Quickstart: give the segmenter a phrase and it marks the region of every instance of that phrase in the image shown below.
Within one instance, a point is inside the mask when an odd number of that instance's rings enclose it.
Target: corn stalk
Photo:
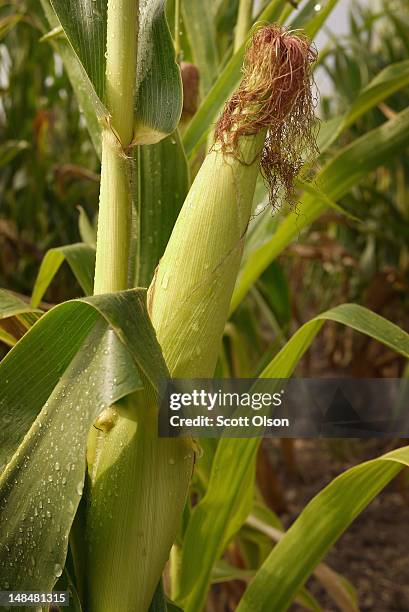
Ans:
[[[106,75],[106,102],[110,118],[102,132],[102,159],[95,278],[94,293],[106,293],[127,289],[128,274],[131,204],[130,170],[127,158],[127,150],[133,138],[135,77],[137,62],[138,2],[134,0],[109,0],[108,5],[107,18]]]
[[[146,610],[149,606],[179,526],[193,464],[193,452],[189,442],[157,439],[158,410],[155,396],[149,389],[132,395],[122,405],[108,408],[99,418],[90,434],[88,446],[89,478],[89,496],[86,519],[87,545],[87,578],[86,595],[89,611]],[[126,289],[128,280],[129,248],[132,198],[131,189],[131,169],[128,150],[134,135],[134,107],[138,20],[138,8],[136,0],[109,0],[107,17],[106,98],[110,118],[102,131],[102,163],[94,293],[107,293]]]

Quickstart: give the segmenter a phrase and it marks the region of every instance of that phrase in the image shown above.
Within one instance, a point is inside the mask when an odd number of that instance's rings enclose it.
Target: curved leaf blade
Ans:
[[[0,390],[0,404],[3,423],[1,457],[7,464],[0,480],[1,503],[0,508],[1,523],[6,526],[0,541],[0,582],[3,589],[49,591],[62,571],[66,554],[68,535],[81,495],[85,472],[85,450],[89,429],[99,413],[122,397],[142,387],[140,373],[157,390],[158,377],[166,377],[167,371],[146,310],[144,290],[132,290],[116,294],[100,296],[61,304],[45,315],[10,352],[0,365],[0,376],[5,383]]]
[[[154,144],[173,132],[177,127],[182,111],[183,99],[181,78],[179,68],[176,62],[174,48],[165,15],[165,0],[152,0],[143,4],[140,16],[140,26],[138,40],[138,50],[137,89],[135,105],[135,144]]]
[[[0,540],[0,583],[4,590],[32,590],[39,588],[50,592],[64,565],[70,528],[81,497],[85,473],[86,442],[89,430],[102,408],[118,398],[111,373],[113,369],[107,355],[112,339],[106,325],[97,323],[86,342],[79,351],[55,388],[4,472],[0,481],[1,502],[0,507],[1,522],[7,527]],[[90,389],[88,396],[84,396],[84,389]],[[128,386],[122,391],[129,392],[133,389]],[[123,357],[119,352],[115,352],[116,358]],[[103,375],[109,387],[103,384]]]
[[[369,110],[378,104],[409,84],[409,60],[405,60],[387,66],[363,89],[357,99],[352,105],[345,118],[345,122],[346,126],[352,125],[355,121]]]
[[[78,243],[54,248],[48,250],[42,261],[39,272],[37,276],[33,290],[31,303],[34,308],[39,304],[57,272],[65,259],[70,267],[75,277],[83,290],[85,295],[91,295],[93,291],[94,274],[95,264],[95,248],[83,243]]]
[[[405,357],[409,357],[409,334],[396,325],[377,314],[357,304],[342,304],[321,314],[309,321],[299,328],[287,343],[263,371],[260,378],[285,378],[291,375],[298,362],[309,347],[325,321],[331,320],[347,326],[371,337],[387,346]]]
[[[0,341],[9,346],[14,346],[16,343],[39,318],[43,314],[41,310],[32,307],[21,298],[5,290],[0,290]]]
[[[207,93],[213,84],[218,74],[219,66],[218,52],[216,42],[216,32],[213,14],[213,8],[211,3],[204,3],[199,0],[182,0],[182,10],[183,18],[192,51],[194,62],[197,66],[199,70],[201,87],[203,94]]]
[[[70,43],[94,88],[96,94],[102,103],[105,98],[105,52],[107,32],[107,2],[103,0],[49,0],[59,20]]]
[[[370,502],[392,479],[405,466],[409,466],[409,447],[404,447],[389,453],[379,458],[354,467],[335,479],[309,503],[292,526],[276,546],[258,572],[245,593],[238,607],[238,612],[269,612],[273,609],[278,612],[287,610],[296,593],[328,550],[351,523]],[[286,570],[290,565],[291,571]]]
[[[318,11],[316,11],[314,16],[308,21],[301,24],[305,32],[311,39],[315,37],[318,32],[325,23],[326,20],[336,6],[339,0],[327,0],[324,6]]]
[[[342,576],[323,563],[319,563],[313,572],[315,577],[321,584],[342,612],[359,612],[357,605],[357,600],[355,590],[351,584]],[[274,542],[280,541],[284,536],[284,532],[282,527],[278,529],[261,519],[253,515],[248,517],[246,524],[269,537]]]
[[[409,82],[409,60],[405,60],[388,66],[384,69],[362,90],[345,115],[335,117],[322,125],[321,126],[318,140],[321,153],[325,152],[328,148],[339,136],[344,130],[353,124],[367,112],[392,95],[406,86]]]
[[[41,316],[42,312],[40,309],[33,308],[32,306],[16,295],[6,290],[0,289],[0,320],[5,319],[23,314],[31,315],[32,314]]]
[[[97,101],[97,96],[93,86],[85,71],[85,70],[73,48],[65,36],[60,36],[49,40],[58,51],[63,61],[68,77],[75,92],[79,105],[83,111],[89,133],[98,156],[101,158],[101,125],[98,118],[101,114],[106,115],[106,112]],[[47,20],[50,26],[53,30],[62,28],[61,22],[50,3],[50,0],[40,0]]]

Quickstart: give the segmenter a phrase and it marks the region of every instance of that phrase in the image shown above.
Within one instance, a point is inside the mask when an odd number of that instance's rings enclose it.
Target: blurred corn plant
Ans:
[[[295,599],[308,609],[320,610],[319,604],[303,585],[313,572],[343,611],[358,609],[352,589],[320,560],[349,524],[409,461],[407,446],[347,471],[316,496],[287,532],[262,500],[254,479],[259,439],[227,439],[203,443],[201,453],[193,440],[157,438],[159,384],[170,375],[197,377],[231,374],[254,375],[254,363],[239,358],[243,351],[237,317],[246,322],[246,301],[256,299],[268,318],[270,299],[286,318],[286,288],[274,259],[326,210],[344,211],[338,202],[387,159],[397,156],[409,141],[409,111],[405,108],[346,143],[333,144],[357,121],[409,82],[407,67],[400,64],[380,72],[359,92],[336,121],[322,124],[319,137],[321,156],[318,164],[311,163],[313,110],[311,71],[315,53],[310,43],[338,2],[329,0],[318,11],[315,1],[298,10],[295,2],[212,2],[147,0],[40,0],[44,14],[32,10],[52,54],[62,60],[101,163],[97,242],[86,214],[81,218],[83,242],[50,249],[42,261],[30,303],[10,292],[1,291],[1,338],[11,349],[0,365],[1,449],[0,509],[2,529],[0,543],[0,586],[2,590],[70,590],[70,609],[91,611],[202,610],[212,584],[240,580],[248,585],[233,602],[239,611],[284,611]],[[262,353],[257,373],[268,378],[289,378],[326,320],[347,326],[371,337],[405,357],[409,357],[409,336],[401,328],[360,305],[343,304],[321,313],[300,327],[288,341],[275,317],[269,317],[279,339]],[[87,297],[61,303],[44,313],[41,299],[65,259]],[[178,130],[183,105],[182,82],[176,58],[192,65],[200,80],[200,105],[196,113],[184,110],[183,141]],[[260,163],[274,207],[284,195],[299,202],[272,217],[263,203],[267,193],[258,177]],[[189,93],[189,81],[184,74],[185,102]],[[252,220],[258,205],[266,209]],[[246,334],[253,328],[247,317]],[[227,24],[235,24],[233,37]]]
[[[27,294],[32,288],[39,262],[50,247],[78,241],[76,207],[80,205],[91,217],[96,209],[94,205],[98,192],[97,156],[90,141],[85,124],[81,121],[77,102],[64,70],[60,55],[51,53],[49,44],[39,42],[40,37],[48,31],[39,14],[36,1],[26,0],[17,2],[2,2],[0,8],[0,85],[1,89],[0,110],[0,217],[0,282],[2,286]],[[50,297],[54,302],[77,295],[73,286],[72,294],[66,292],[70,282],[67,274],[60,285],[53,285]]]
[[[338,293],[338,299],[360,300],[367,305],[404,321],[406,280],[408,270],[407,195],[407,180],[408,172],[407,155],[401,154],[385,161],[338,202],[349,215],[340,222],[318,222],[306,237],[305,256],[309,258],[307,283],[313,286],[329,286],[328,298],[310,294],[315,304],[321,300],[323,306]],[[321,68],[327,75],[326,93],[321,95],[323,115],[334,126],[345,113],[361,91],[367,89],[372,82],[377,87],[381,80],[392,82],[397,77],[401,85],[398,91],[392,91],[386,100],[381,100],[364,114],[358,117],[339,136],[335,128],[329,150],[333,152],[340,142],[346,145],[396,115],[407,107],[409,99],[409,89],[403,73],[409,67],[406,42],[407,28],[404,19],[403,2],[379,3],[378,6],[353,4],[349,16],[349,31],[343,38],[331,32],[329,44],[322,55]],[[315,255],[320,262],[317,266],[311,265]],[[332,276],[334,283],[329,283]]]
[[[237,345],[247,345],[241,354],[251,355],[250,361],[257,364],[254,371],[259,372],[270,356],[273,341],[278,347],[294,327],[294,321],[300,325],[319,309],[324,309],[340,301],[356,301],[392,318],[401,325],[407,326],[407,245],[408,239],[405,206],[407,201],[407,156],[402,153],[408,148],[404,144],[398,155],[386,156],[337,199],[338,210],[328,202],[328,209],[304,227],[302,218],[298,223],[297,243],[291,242],[273,256],[274,261],[267,266],[236,313],[225,342],[228,355],[235,354]],[[322,121],[319,139],[322,164],[332,159],[339,151],[385,123],[407,107],[408,97],[406,31],[403,3],[379,3],[375,6],[356,2],[351,5],[349,33],[341,37],[337,32],[329,33],[329,41],[321,51],[318,64],[318,82],[324,81],[324,90],[320,95]],[[325,342],[320,345],[321,358],[312,362],[305,360],[300,371],[306,376],[332,371],[358,376],[400,376],[406,363],[395,354],[386,352],[370,339],[361,338],[347,330],[341,333],[331,324],[324,330]],[[257,226],[266,223],[273,232],[276,222],[266,209],[261,215],[250,229],[256,240],[264,240]],[[267,330],[267,340],[254,350],[253,331],[260,338],[262,329]],[[255,198],[263,210],[263,191]],[[281,289],[278,293],[273,288],[278,282]],[[249,335],[249,319],[254,326]],[[238,364],[230,363],[233,372]],[[369,359],[361,359],[367,352]],[[320,188],[319,179],[314,185]]]

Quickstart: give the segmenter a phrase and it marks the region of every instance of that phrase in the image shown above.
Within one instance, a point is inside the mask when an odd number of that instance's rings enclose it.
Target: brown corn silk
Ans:
[[[254,134],[266,129],[267,134],[261,157],[261,171],[269,188],[271,204],[275,207],[279,190],[284,189],[284,200],[291,202],[295,200],[294,181],[303,164],[303,160],[316,151],[315,133],[313,128],[315,117],[314,113],[315,103],[312,72],[312,63],[316,60],[317,52],[307,37],[300,32],[287,30],[276,25],[268,25],[256,31],[247,49],[243,67],[243,78],[238,89],[226,104],[222,115],[217,124],[215,132],[215,143],[220,144],[224,154],[238,156],[240,136]]]

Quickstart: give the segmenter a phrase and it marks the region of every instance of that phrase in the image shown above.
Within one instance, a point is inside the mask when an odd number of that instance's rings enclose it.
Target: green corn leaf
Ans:
[[[404,447],[348,470],[333,481],[310,502],[261,567],[244,595],[238,607],[238,612],[285,612],[298,590],[304,583],[320,560],[350,524],[371,501],[391,480],[405,466],[409,466],[409,447]]]
[[[34,315],[33,322],[41,316],[42,311],[34,308],[28,303],[16,295],[8,291],[0,289],[0,320],[21,315]]]
[[[163,362],[155,339],[150,336],[151,328],[147,322],[144,303],[146,290],[131,290],[108,296],[99,296],[70,301],[57,306],[43,316],[8,354],[0,365],[2,380],[8,381],[0,390],[8,397],[18,397],[21,402],[18,419],[11,420],[14,416],[12,407],[4,408],[3,413],[6,425],[0,431],[0,466],[7,461],[15,450],[62,375],[99,319],[103,318],[107,325],[111,325],[132,353],[132,346],[136,347],[141,344],[145,344],[143,359],[147,366],[145,370],[141,362],[138,366],[155,388],[155,374]],[[28,361],[36,364],[35,370],[26,372],[20,366],[26,355],[30,356]],[[120,323],[123,315],[124,323]],[[140,328],[137,334],[138,324]]]
[[[284,537],[284,529],[280,521],[265,505],[255,504],[252,514],[248,517],[245,524],[240,531],[237,537],[241,548],[246,540],[254,544],[258,543],[262,553],[262,557],[250,562],[252,567],[260,567],[270,553],[272,547],[271,543],[276,543]],[[314,576],[328,593],[341,611],[348,612],[359,612],[356,603],[356,594],[352,585],[342,576],[338,574],[327,565],[321,563],[314,569]],[[294,601],[300,603],[308,609],[322,610],[314,598],[311,602],[311,594],[305,589],[301,589]]]
[[[239,580],[246,582],[255,575],[255,570],[244,570],[231,565],[226,562],[221,560],[215,564],[212,574],[212,583],[214,584],[226,582],[226,581]],[[305,610],[309,610],[315,612],[322,612],[322,609],[312,594],[305,589],[301,589],[296,598],[296,600]]]
[[[359,117],[396,92],[405,87],[409,84],[409,60],[405,60],[390,65],[383,69],[361,92],[357,99],[352,105],[345,118],[345,125],[348,126],[353,124]]]
[[[234,580],[240,580],[246,582],[255,575],[255,570],[247,570],[235,567],[223,560],[219,560],[215,565],[212,572],[212,584],[216,584]],[[322,609],[313,595],[305,589],[301,589],[295,599],[296,602],[303,606],[303,609],[315,612],[322,612]]]
[[[0,341],[9,346],[13,346],[42,315],[42,311],[31,306],[19,297],[5,290],[0,290]]]
[[[296,182],[297,187],[301,189],[306,195],[308,194],[318,201],[321,201],[326,207],[331,208],[335,211],[344,215],[357,222],[361,220],[348,210],[329,197],[316,185],[312,183],[309,183],[300,179],[297,179]]]
[[[200,82],[202,94],[206,95],[218,75],[219,67],[219,63],[217,46],[216,41],[216,33],[213,14],[213,8],[210,2],[203,3],[201,0],[182,0],[182,13],[184,22],[192,51],[194,63],[197,65],[200,75]]]
[[[319,186],[321,192],[325,193],[328,198],[335,201],[344,195],[364,177],[370,172],[400,152],[409,143],[409,109],[406,109],[390,120],[356,140],[336,154],[324,167],[318,174],[315,181]],[[268,266],[277,256],[302,230],[313,222],[326,210],[328,202],[323,199],[314,197],[311,193],[306,193],[302,197],[296,211],[291,213],[286,217],[272,237],[248,255],[239,275],[231,303],[231,312],[235,309],[244,297],[251,286]]]
[[[162,256],[180,210],[188,192],[189,178],[186,158],[180,140],[179,133],[175,133],[156,144],[137,147],[134,154],[137,170],[138,189],[136,195],[137,214],[136,261],[136,268],[133,280],[133,286],[149,286],[159,260]]]
[[[288,4],[288,0],[271,0],[263,10],[256,20],[261,21],[268,21],[272,23],[283,23],[280,20],[284,9]],[[289,8],[293,11],[293,5]]]
[[[331,13],[338,3],[339,0],[327,0],[321,10],[315,12],[315,15],[308,21],[302,24],[302,27],[305,33],[312,39],[313,39],[325,23],[327,19]]]
[[[50,0],[40,0],[48,22],[53,31],[62,29],[62,35],[51,39],[52,44],[55,44],[65,64],[69,78],[75,90],[80,106],[83,110],[92,140],[97,152],[101,155],[100,133],[101,129],[100,120],[107,117],[108,113],[104,105],[105,73],[105,63],[101,63],[100,52],[103,44],[105,50],[106,30],[106,8],[103,2],[95,3],[91,0],[84,0],[75,6],[71,6],[73,2],[67,3],[59,2],[55,4]],[[86,45],[90,38],[96,46]],[[81,46],[86,48],[81,54]],[[100,16],[103,10],[104,17]]]
[[[315,567],[313,574],[332,598],[340,610],[345,610],[345,612],[358,612],[356,593],[352,585],[343,577],[322,562]],[[264,534],[270,538],[275,543],[281,540],[284,536],[284,529],[271,528],[270,522],[266,522],[252,515],[247,518],[246,525],[252,527],[260,533]]]
[[[178,124],[181,115],[183,101],[182,86],[179,68],[176,63],[173,43],[166,20],[165,11],[165,0],[152,0],[143,4],[142,12],[140,16],[140,28],[138,36],[138,86],[135,105],[135,143],[140,144],[148,144],[157,142],[174,131]]]
[[[86,295],[92,294],[93,288],[95,261],[95,248],[83,243],[77,243],[75,244],[58,247],[49,250],[44,257],[34,286],[31,302],[32,306],[36,307],[40,302],[64,260],[68,263],[75,277]]]
[[[212,570],[215,563],[220,557],[226,542],[226,535],[229,531],[233,535],[230,524],[234,522],[237,530],[248,516],[248,507],[243,515],[239,517],[238,510],[243,508],[242,501],[244,488],[243,483],[249,472],[249,467],[254,466],[255,441],[251,440],[240,446],[240,455],[236,452],[237,440],[231,439],[224,439],[219,441],[213,463],[208,486],[204,497],[194,509],[186,531],[183,544],[180,574],[180,589],[175,598],[186,612],[193,612],[202,608],[212,577]],[[252,498],[253,488],[248,495]]]
[[[303,28],[304,24],[306,23],[315,17],[317,13],[315,9],[317,2],[314,0],[308,0],[304,5],[297,13],[294,18],[290,22],[289,27],[292,29],[298,29]]]
[[[96,101],[96,95],[92,84],[85,72],[74,50],[68,41],[65,35],[50,39],[50,42],[60,55],[63,61],[68,77],[75,92],[78,103],[84,114],[88,130],[97,154],[101,159],[101,125],[98,118],[98,114],[106,114]],[[49,26],[55,30],[62,28],[60,21],[53,9],[49,0],[41,0],[41,4]]]
[[[409,334],[391,322],[363,307],[355,304],[343,304],[321,314],[305,324],[295,333],[285,346],[265,369],[260,378],[285,378],[289,376],[298,362],[306,351],[326,320],[331,320],[350,327],[373,338],[406,357],[409,356]]]
[[[29,143],[25,141],[18,141],[12,140],[4,142],[0,146],[0,167],[6,166],[21,152],[29,148]]]
[[[0,408],[2,421],[0,462],[6,464],[0,480],[0,508],[1,524],[5,526],[0,541],[0,583],[2,589],[50,591],[63,569],[67,549],[68,535],[81,496],[85,473],[85,451],[89,429],[101,411],[124,396],[143,387],[141,375],[153,389],[157,389],[158,380],[168,374],[145,307],[145,290],[132,290],[120,293],[67,302],[56,307],[46,314],[7,355],[0,365],[0,375],[3,382],[0,391]]]
[[[343,131],[354,123],[367,112],[392,95],[407,86],[409,82],[409,60],[405,60],[388,66],[379,73],[360,93],[348,111],[342,116],[333,118],[321,126],[319,140],[319,148],[322,153],[336,140]]]
[[[331,118],[324,122],[319,125],[319,131],[317,137],[317,145],[320,153],[324,153],[336,140],[342,132],[344,125],[345,115],[338,115]]]
[[[256,438],[252,439],[232,439],[224,438],[219,441],[213,463],[208,487],[205,495],[193,510],[186,532],[182,552],[180,590],[177,599],[187,612],[194,612],[202,607],[210,583],[212,568],[222,553],[228,534],[232,535],[231,524],[238,526],[246,520],[247,516],[242,511],[243,482],[250,468],[254,464],[260,440]],[[352,304],[345,304],[325,312],[304,325],[298,330],[261,374],[261,378],[285,378],[290,377],[299,361],[311,344],[326,320],[337,321],[378,340],[404,356],[409,357],[409,335],[391,322],[360,306]]]
[[[114,346],[109,360],[105,354],[112,339],[109,331],[102,323],[89,336],[90,340],[77,354],[48,399],[24,440],[7,466],[0,480],[2,503],[0,510],[2,524],[7,524],[7,531],[1,539],[0,558],[5,566],[0,569],[0,580],[3,588],[15,590],[40,588],[49,591],[61,573],[64,565],[69,531],[81,496],[85,473],[86,440],[90,427],[102,408],[119,399],[116,387],[112,398],[111,391],[114,387],[113,374],[129,381],[128,362],[125,372],[112,368],[110,361],[114,355],[116,362],[125,360],[119,346]],[[120,391],[126,394],[134,390],[127,386]],[[17,398],[13,398],[14,413],[18,409]],[[86,397],[85,389],[91,389]]]
[[[212,583],[214,584],[226,582],[226,581],[239,580],[247,581],[248,579],[254,576],[254,570],[248,570],[236,567],[223,560],[219,560],[214,566],[212,572]]]
[[[261,521],[274,529],[281,531],[285,530],[284,529],[282,522],[278,516],[268,507],[266,506],[264,502],[255,500],[254,503],[251,515],[258,520]]]
[[[19,23],[23,16],[23,13],[16,13],[12,14],[6,15],[0,19],[0,41]]]
[[[99,101],[102,105],[105,97],[105,51],[107,32],[107,2],[100,0],[80,0],[76,2],[72,0],[65,1],[61,0],[50,0],[50,3],[56,14],[68,40],[76,54],[89,80],[92,84]]]

